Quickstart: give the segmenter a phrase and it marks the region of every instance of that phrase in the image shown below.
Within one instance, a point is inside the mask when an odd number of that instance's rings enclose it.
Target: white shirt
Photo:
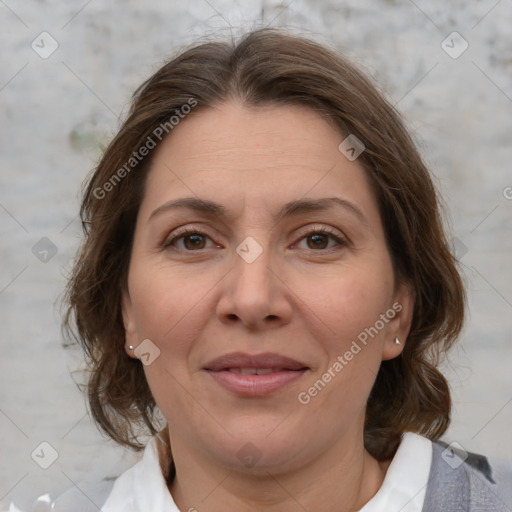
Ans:
[[[432,461],[432,444],[430,440],[419,435],[408,432],[403,435],[398,449],[387,471],[383,484],[376,494],[359,512],[421,512],[425,498],[427,485]]]
[[[388,469],[382,486],[373,498],[359,511],[361,512],[421,512],[423,506],[432,458],[432,445],[430,440],[413,433],[405,433],[397,451]],[[141,460],[117,479],[107,500],[102,508],[102,512],[180,512],[167,487],[160,463],[158,448],[158,440],[155,436],[147,445]]]

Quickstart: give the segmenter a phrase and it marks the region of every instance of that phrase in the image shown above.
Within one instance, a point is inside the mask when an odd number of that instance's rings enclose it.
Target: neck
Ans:
[[[173,456],[176,467],[176,476],[169,487],[173,498],[180,510],[208,512],[214,512],[226,510],[280,512],[296,511],[301,509],[319,512],[348,512],[360,509],[374,496],[381,486],[390,462],[379,463],[365,449],[361,438],[358,443],[348,443],[341,440],[316,459],[291,470],[283,471],[271,470],[260,472],[257,476],[242,472],[214,463],[202,454],[182,443],[176,442],[173,435]]]

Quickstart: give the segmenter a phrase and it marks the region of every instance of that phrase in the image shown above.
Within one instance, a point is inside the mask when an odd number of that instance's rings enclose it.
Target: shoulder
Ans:
[[[155,493],[169,493],[161,470],[159,456],[159,440],[156,435],[147,444],[140,458],[134,465],[127,469],[116,478],[106,479],[95,484],[87,483],[78,483],[52,501],[48,495],[43,496],[34,506],[34,510],[39,510],[36,505],[43,504],[47,506],[42,510],[51,510],[55,512],[101,512],[119,511],[128,512],[138,510],[154,510],[159,508],[142,506],[147,498],[152,500]]]
[[[106,479],[96,483],[86,482],[80,482],[53,499],[47,494],[39,498],[33,506],[33,510],[39,510],[41,505],[41,510],[51,510],[55,512],[98,512],[103,506],[110,494],[115,483],[115,479]]]
[[[512,508],[512,463],[497,459],[492,460],[483,455],[468,452],[457,443],[448,444],[442,441],[432,442],[432,462],[426,496],[424,510],[430,512],[442,511],[446,512],[463,510],[472,511],[492,510],[494,512],[509,512]]]

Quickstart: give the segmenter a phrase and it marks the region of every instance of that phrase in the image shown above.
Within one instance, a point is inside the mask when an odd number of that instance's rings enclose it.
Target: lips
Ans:
[[[277,391],[302,377],[309,368],[305,364],[293,359],[278,354],[268,353],[253,355],[241,353],[231,353],[214,359],[205,365],[204,370],[221,386],[235,394],[245,396],[263,396]]]
[[[241,353],[233,353],[221,356],[211,361],[205,365],[205,369],[212,371],[221,371],[240,368],[270,369],[285,370],[299,370],[307,367],[306,365],[296,360],[276,354],[270,353],[265,353],[257,355],[252,355]]]

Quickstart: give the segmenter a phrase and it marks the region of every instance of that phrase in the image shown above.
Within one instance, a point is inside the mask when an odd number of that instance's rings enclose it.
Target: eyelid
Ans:
[[[212,237],[208,234],[204,228],[199,228],[192,226],[185,226],[187,227],[177,228],[171,233],[165,236],[161,244],[160,244],[164,249],[170,246],[176,242],[180,239],[188,235],[195,234],[203,236],[213,241]],[[193,251],[187,251],[190,252],[195,252]]]
[[[341,231],[336,229],[329,226],[318,224],[312,224],[300,229],[300,235],[296,235],[302,237],[306,235],[318,232],[326,233],[345,240],[347,238]]]

